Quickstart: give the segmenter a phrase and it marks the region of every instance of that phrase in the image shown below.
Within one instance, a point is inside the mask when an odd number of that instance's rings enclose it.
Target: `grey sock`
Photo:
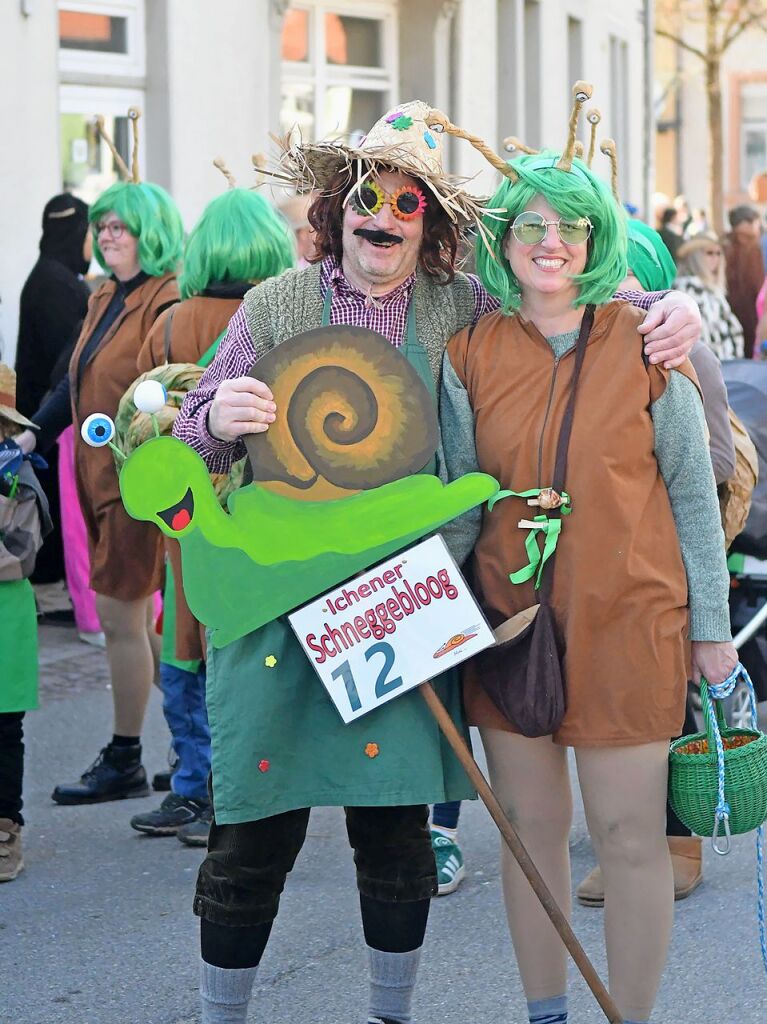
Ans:
[[[247,1011],[258,968],[226,969],[213,966],[201,960],[200,975],[200,992],[202,1013],[201,1024],[245,1024],[247,1017]]]
[[[528,1001],[528,1012],[530,1024],[568,1024],[567,996],[562,996],[549,998],[540,1000]]]
[[[410,1008],[421,952],[420,948],[409,952],[401,953],[385,952],[368,947],[370,974],[370,1002],[369,1019],[385,1018],[401,1024],[410,1024],[411,1020]]]

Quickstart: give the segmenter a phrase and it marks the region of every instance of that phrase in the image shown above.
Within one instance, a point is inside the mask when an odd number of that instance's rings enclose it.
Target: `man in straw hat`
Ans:
[[[195,911],[201,918],[203,1022],[245,1021],[251,992],[286,878],[303,843],[311,806],[344,806],[355,860],[370,974],[369,1023],[406,1024],[430,905],[438,883],[428,827],[428,803],[465,799],[472,791],[459,765],[443,745],[437,726],[417,694],[407,694],[375,712],[375,744],[361,743],[356,723],[343,726],[329,702],[319,702],[313,669],[298,650],[288,686],[279,686],[263,662],[274,664],[255,632],[221,650],[210,649],[209,694],[214,700],[218,672],[227,674],[227,702],[217,701],[212,730],[215,822],[198,880]],[[318,191],[308,216],[316,234],[317,256],[312,266],[266,281],[247,293],[214,360],[181,408],[173,432],[200,453],[211,472],[226,472],[233,460],[246,455],[242,435],[264,432],[281,414],[267,385],[247,375],[257,359],[279,343],[320,325],[348,324],[377,330],[404,352],[436,395],[446,340],[497,305],[476,279],[455,270],[456,253],[463,231],[478,223],[484,206],[443,170],[443,141],[425,102],[404,103],[380,119],[357,149],[329,142],[287,147],[275,177],[300,192]],[[678,359],[697,337],[697,313],[687,299],[667,296],[650,314],[648,330],[655,359]],[[268,624],[282,670],[299,646],[286,623]],[[453,715],[460,720],[460,697],[454,685],[442,693]],[[269,761],[253,760],[257,749],[270,751]],[[389,735],[397,758],[384,757]],[[253,699],[260,701],[258,717],[252,714]],[[247,715],[237,693],[250,701]]]

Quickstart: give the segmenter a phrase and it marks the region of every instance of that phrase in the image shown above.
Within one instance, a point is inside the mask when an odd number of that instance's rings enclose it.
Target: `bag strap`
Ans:
[[[163,346],[164,344],[164,360],[165,364],[170,364],[171,330],[172,320],[178,304],[175,303],[169,307],[169,312],[164,325]]]
[[[594,320],[594,305],[588,305],[585,310],[575,348],[575,363],[570,385],[568,401],[561,426],[557,445],[552,486],[560,494],[564,488],[568,455],[569,443],[573,425],[578,383],[584,361],[586,348]]]
[[[197,365],[206,368],[213,360],[216,354],[220,344],[226,335],[228,330],[228,327],[223,330],[197,362]]]
[[[593,324],[595,309],[594,305],[587,305],[584,314],[575,348],[575,360],[568,399],[558,437],[552,486],[557,493],[562,494],[564,490],[570,438],[572,431],[578,384],[585,357],[586,348]],[[556,551],[555,534],[552,538],[553,549],[549,553],[547,571],[542,573],[539,594],[541,603],[547,600],[552,588],[553,572],[553,562]],[[548,520],[561,519],[562,506],[549,511]]]

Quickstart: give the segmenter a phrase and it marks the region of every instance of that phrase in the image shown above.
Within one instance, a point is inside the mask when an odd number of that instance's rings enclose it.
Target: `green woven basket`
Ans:
[[[700,684],[706,731],[683,737],[673,742],[670,749],[669,800],[678,818],[694,833],[701,836],[713,836],[715,828],[715,810],[718,804],[718,773],[716,745],[712,725],[707,683],[703,680]],[[715,712],[724,748],[725,768],[725,797],[730,809],[729,829],[732,835],[753,831],[767,820],[767,736],[757,730],[735,729],[727,726],[720,700],[714,700]]]

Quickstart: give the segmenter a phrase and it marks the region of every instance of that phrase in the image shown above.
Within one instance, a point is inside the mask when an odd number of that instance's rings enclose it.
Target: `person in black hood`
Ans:
[[[68,192],[50,198],[43,211],[39,258],[26,281],[21,294],[16,365],[18,410],[28,417],[37,410],[51,385],[51,375],[63,351],[71,349],[87,310],[89,290],[83,278],[90,264],[91,240],[88,228],[88,205]],[[54,446],[47,455],[49,470],[39,475],[50,504],[54,527],[40,551],[32,581],[36,583],[54,583],[64,578],[64,569],[58,495],[57,450]]]
[[[23,414],[29,416],[38,409],[50,385],[51,374],[61,352],[72,340],[86,313],[89,290],[82,276],[86,273],[90,262],[87,203],[65,192],[50,199],[43,211],[39,258],[26,281],[21,294],[18,339],[16,362],[18,407]]]

